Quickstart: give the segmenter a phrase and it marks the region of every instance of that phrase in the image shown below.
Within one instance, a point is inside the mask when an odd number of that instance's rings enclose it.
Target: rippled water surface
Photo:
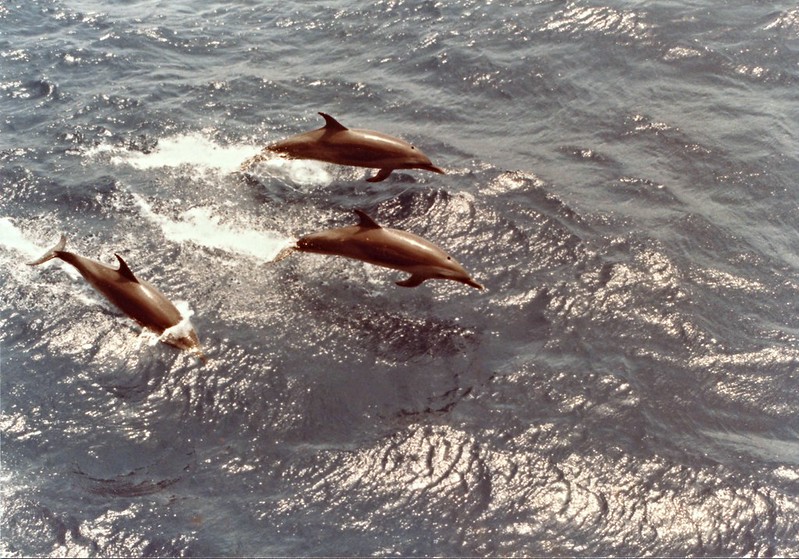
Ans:
[[[799,93],[799,8],[787,2],[678,2],[526,1],[240,2],[34,0],[0,4],[0,393],[2,440],[0,551],[4,556],[521,555],[799,555]],[[437,280],[409,290],[393,285],[405,274],[339,258],[300,253],[274,263],[277,254],[301,234],[356,223],[353,208],[364,208],[382,224],[421,235],[452,253],[487,290]],[[190,315],[208,358],[207,364],[166,345],[112,307],[70,267],[58,261],[27,267],[64,232],[74,252],[110,263],[116,251]],[[394,134],[418,145],[447,175],[400,170],[381,183],[364,182],[372,170],[271,158],[244,176],[237,168],[267,143],[323,125],[320,110],[348,125]]]

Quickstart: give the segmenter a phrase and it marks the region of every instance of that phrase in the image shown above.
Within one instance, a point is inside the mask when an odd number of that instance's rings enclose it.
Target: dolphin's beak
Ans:
[[[441,168],[436,166],[431,163],[426,165],[422,168],[429,171],[440,174],[446,174],[446,172],[442,169]]]
[[[469,280],[462,280],[462,283],[481,290],[485,288],[484,287],[483,285],[470,278],[467,279]]]

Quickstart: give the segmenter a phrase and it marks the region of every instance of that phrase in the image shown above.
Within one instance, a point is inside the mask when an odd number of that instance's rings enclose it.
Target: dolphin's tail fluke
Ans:
[[[26,263],[30,266],[34,266],[39,265],[52,259],[59,255],[56,253],[63,251],[65,247],[67,239],[65,235],[62,234],[58,243],[54,247],[49,250],[42,256],[39,259]]]
[[[262,161],[268,159],[269,155],[266,148],[261,152],[254,156],[247,159],[240,165],[238,170],[241,172],[246,172],[254,166]]]
[[[207,364],[208,360],[207,356],[205,354],[199,346],[194,348],[192,352],[194,355],[202,364],[203,365]]]
[[[296,243],[293,244],[282,249],[274,258],[270,263],[275,263],[279,262],[293,254],[295,251],[299,250]]]

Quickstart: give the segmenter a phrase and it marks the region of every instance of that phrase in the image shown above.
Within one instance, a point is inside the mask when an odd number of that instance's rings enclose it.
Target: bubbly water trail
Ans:
[[[231,173],[240,171],[242,164],[249,161],[254,163],[245,171],[262,175],[303,188],[317,187],[328,185],[333,181],[333,175],[329,172],[325,163],[309,160],[293,160],[270,154],[262,154],[263,145],[243,144],[220,145],[199,131],[162,138],[153,150],[146,153],[116,146],[100,145],[87,150],[85,154],[88,159],[106,156],[112,165],[127,165],[139,170],[148,170],[165,168],[192,167],[197,173],[208,172]]]
[[[86,151],[86,158],[92,158],[108,154],[113,165],[128,165],[136,169],[144,170],[190,166],[200,169],[228,172],[237,171],[242,162],[260,152],[261,146],[246,144],[219,145],[201,132],[193,132],[159,139],[157,146],[150,152],[133,151],[123,147],[101,145]]]
[[[260,231],[248,224],[223,224],[216,208],[209,206],[198,206],[186,209],[175,219],[157,213],[143,196],[133,193],[134,199],[144,217],[157,225],[169,240],[177,243],[190,242],[207,248],[224,250],[257,259],[262,262],[271,262],[292,240],[275,231]],[[112,146],[98,146],[87,151],[85,156],[89,159],[110,154],[110,163],[117,165],[127,165],[140,170],[144,170],[190,166],[200,173],[205,172],[232,173],[239,171],[241,164],[261,152],[261,146],[242,144],[221,146],[199,131],[160,139],[157,147],[149,153],[145,153]],[[323,165],[315,162],[291,161],[279,158],[268,158],[259,163],[259,168],[264,168],[283,179],[299,185],[317,184],[325,179],[332,180]]]
[[[6,248],[24,255],[23,259],[15,258],[10,264],[15,266],[23,273],[27,273],[31,268],[24,264],[39,257],[58,241],[56,235],[47,247],[40,246],[26,237],[23,231],[16,226],[11,218],[5,217],[0,217],[0,245]],[[71,266],[62,264],[61,268],[65,273],[73,279],[77,279],[81,277],[79,273]]]
[[[163,233],[169,240],[177,243],[190,242],[207,248],[218,249],[257,259],[261,262],[270,262],[286,247],[291,244],[292,239],[274,231],[259,231],[221,223],[220,218],[211,207],[195,207],[183,211],[177,219],[171,219],[155,212],[150,204],[141,195],[133,194],[143,216],[160,227]]]
[[[0,220],[0,245],[23,254],[30,260],[36,258],[46,251],[25,237],[23,232],[15,225],[11,218],[3,217]]]

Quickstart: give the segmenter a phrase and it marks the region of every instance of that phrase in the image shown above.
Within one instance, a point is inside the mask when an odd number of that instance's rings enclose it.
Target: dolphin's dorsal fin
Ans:
[[[359,216],[360,220],[359,225],[365,228],[383,228],[378,223],[367,214],[363,211],[359,209],[355,209],[354,212]]]
[[[138,280],[125,262],[120,255],[115,253],[115,255],[119,263],[118,272],[124,277],[129,280],[134,282],[138,282]]]
[[[344,131],[348,129],[331,116],[322,112],[317,113],[324,118],[326,123],[324,128],[330,131]]]

